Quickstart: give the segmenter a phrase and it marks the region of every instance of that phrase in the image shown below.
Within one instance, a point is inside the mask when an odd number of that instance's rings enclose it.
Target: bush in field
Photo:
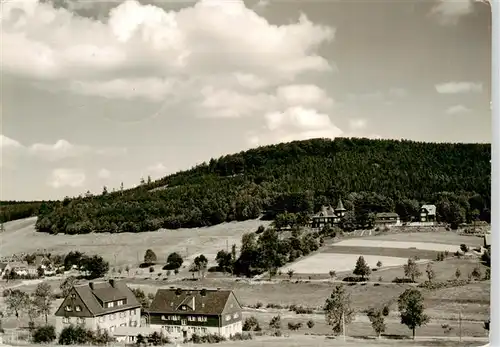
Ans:
[[[252,335],[249,333],[236,333],[233,335],[231,335],[230,339],[234,341],[239,341],[250,340],[252,339]]]
[[[307,324],[308,328],[312,329],[314,327],[315,323],[313,320],[308,320]]]
[[[298,330],[302,327],[302,323],[301,322],[295,323],[289,322],[288,325],[288,329],[294,331]]]
[[[244,331],[257,331],[256,327],[257,328],[261,328],[259,326],[258,320],[253,316],[252,316],[245,319],[242,329]]]
[[[460,246],[460,250],[465,253],[467,253],[469,251],[469,247],[465,244],[461,244]]]
[[[281,329],[281,317],[279,316],[274,316],[271,320],[269,324],[269,327],[273,329]]]
[[[36,329],[33,334],[33,342],[36,343],[48,343],[53,342],[56,338],[55,326],[48,325],[47,326],[43,326]]]

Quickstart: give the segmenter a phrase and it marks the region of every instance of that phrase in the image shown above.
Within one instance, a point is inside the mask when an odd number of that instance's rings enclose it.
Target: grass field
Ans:
[[[477,247],[483,245],[483,237],[473,236],[458,235],[455,231],[444,231],[437,232],[414,232],[416,233],[408,232],[390,234],[392,233],[362,237],[367,240],[388,241],[394,241],[427,243],[436,243],[459,246],[462,243],[470,246]]]
[[[398,241],[385,240],[380,238],[375,239],[363,238],[355,238],[357,239],[352,239],[341,241],[335,244],[336,247],[341,247],[345,246],[358,247],[384,248],[397,249],[411,249],[431,251],[442,252],[446,251],[453,252],[459,250],[459,245],[453,244],[444,244],[433,242]]]
[[[32,218],[4,223],[5,230],[0,239],[0,247],[1,255],[18,254],[43,250],[54,253],[66,253],[70,251],[78,250],[90,254],[99,254],[109,261],[111,266],[133,266],[142,261],[146,249],[151,248],[156,253],[159,262],[166,263],[166,257],[172,252],[179,252],[188,261],[201,253],[215,256],[218,251],[234,244],[240,245],[242,234],[257,230],[259,225],[268,225],[269,222],[257,220],[221,224],[216,226],[204,228],[169,230],[162,230],[155,232],[145,232],[140,234],[128,233],[112,234],[102,233],[79,235],[50,235],[36,232],[34,226],[37,218]]]
[[[325,253],[316,253],[297,262],[286,267],[292,269],[298,274],[327,274],[331,270],[338,272],[352,271],[358,258],[362,255],[367,263],[371,268],[375,268],[378,261],[382,262],[384,266],[401,266],[406,263],[408,258],[388,256],[368,255],[364,252],[354,253],[334,253],[329,252]]]

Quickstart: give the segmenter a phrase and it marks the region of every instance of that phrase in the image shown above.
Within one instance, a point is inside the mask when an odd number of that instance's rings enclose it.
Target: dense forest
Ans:
[[[490,222],[491,148],[489,144],[459,144],[427,143],[408,141],[338,138],[333,140],[317,139],[265,146],[211,160],[189,170],[176,173],[153,182],[141,180],[141,185],[134,189],[109,192],[105,186],[101,195],[95,196],[88,195],[55,203],[42,203],[38,213],[37,230],[41,232],[77,234],[95,232],[139,232],[168,228],[211,226],[224,222],[257,218],[267,211],[271,216],[285,211],[292,213],[311,213],[317,211],[323,203],[335,205],[341,197],[348,212],[347,216],[365,220],[369,213],[395,211],[405,220],[409,220],[423,203],[434,203],[438,208],[438,217],[442,222],[459,223],[479,219]]]
[[[0,201],[0,223],[8,222],[9,221],[14,220],[36,216],[42,203],[43,202],[37,201]]]

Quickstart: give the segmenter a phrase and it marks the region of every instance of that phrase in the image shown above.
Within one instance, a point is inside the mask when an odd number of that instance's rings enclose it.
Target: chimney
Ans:
[[[192,298],[192,306],[193,312],[196,308],[195,307],[195,300],[196,302],[195,297],[194,295]]]
[[[94,290],[94,283],[93,282],[89,282],[89,286],[91,290]]]
[[[111,286],[111,287],[115,288],[115,280],[114,279],[110,279],[109,282],[109,283]]]

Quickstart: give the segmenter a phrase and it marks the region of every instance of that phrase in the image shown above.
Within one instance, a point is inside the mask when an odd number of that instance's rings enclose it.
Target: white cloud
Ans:
[[[2,134],[0,134],[0,149],[2,152],[5,150],[13,149],[22,148],[22,145],[17,141],[6,136]]]
[[[327,108],[333,106],[333,100],[328,96],[324,90],[315,85],[286,85],[278,88],[276,93],[278,98],[286,105],[291,106],[302,106],[306,107],[308,106],[323,107]]]
[[[456,105],[450,107],[446,110],[446,114],[453,115],[465,113],[467,113],[471,111],[470,109],[462,105]]]
[[[474,0],[438,0],[436,5],[431,9],[430,15],[434,16],[438,20],[440,24],[445,25],[456,25],[460,18],[473,12],[473,6]]]
[[[253,147],[261,145],[298,140],[302,140],[314,138],[334,138],[343,134],[342,130],[333,124],[330,118],[327,114],[319,113],[314,109],[299,107],[290,107],[283,112],[270,112],[265,115],[265,131],[259,134],[249,133],[247,137],[247,144]]]
[[[97,176],[101,179],[107,179],[111,177],[111,172],[108,170],[104,168],[103,168],[98,171]]]
[[[482,91],[482,84],[473,82],[446,82],[448,83],[436,84],[435,87],[436,91],[441,94],[449,94],[470,93],[474,93],[472,92],[478,93]]]
[[[53,170],[47,182],[50,186],[54,188],[69,187],[81,187],[84,183],[86,178],[85,174],[82,170],[78,169],[58,168]]]
[[[350,119],[349,122],[349,126],[352,131],[362,130],[362,129],[366,128],[367,122],[365,119]]]
[[[33,79],[57,82],[76,93],[98,95],[110,98],[129,98],[136,97],[156,101],[189,89],[175,84],[193,83],[191,76],[196,76],[198,90],[227,80],[225,88],[230,90],[236,85],[254,89],[293,80],[303,72],[312,71],[322,72],[331,70],[329,63],[316,53],[319,45],[332,39],[335,31],[329,27],[312,24],[303,14],[296,23],[278,26],[272,24],[244,5],[243,1],[203,0],[177,11],[166,11],[153,5],[141,5],[138,1],[127,0],[111,10],[107,22],[80,17],[63,8],[55,9],[50,2],[31,1],[13,1],[2,3],[2,43],[3,53],[1,67],[5,73],[21,75]],[[222,78],[229,74],[233,73],[234,79]],[[26,56],[34,57],[28,63]]]
[[[150,166],[146,169],[146,173],[154,178],[162,177],[168,173],[168,170],[166,166],[164,166],[164,164],[160,162]]]
[[[35,143],[29,147],[29,152],[34,155],[41,158],[45,159],[49,161],[56,161],[73,157],[76,157],[87,153],[91,150],[88,146],[80,146],[74,145],[63,139],[62,139],[55,142],[57,143],[51,144]]]

